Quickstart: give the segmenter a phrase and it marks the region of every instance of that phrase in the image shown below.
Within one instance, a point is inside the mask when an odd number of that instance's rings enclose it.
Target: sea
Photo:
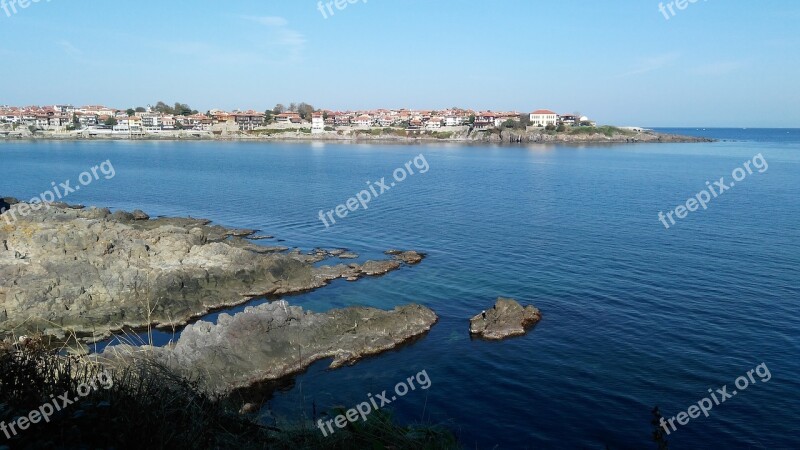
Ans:
[[[652,432],[668,430],[669,449],[800,449],[800,321],[800,129],[659,129],[659,131],[716,138],[712,143],[573,145],[342,144],[324,143],[124,141],[0,141],[0,195],[28,200],[67,180],[82,187],[63,199],[70,203],[143,211],[153,216],[190,216],[275,237],[257,243],[302,249],[346,248],[360,255],[358,261],[381,258],[388,249],[414,249],[428,255],[422,264],[353,283],[340,280],[314,292],[285,298],[291,304],[319,312],[356,305],[388,309],[412,302],[433,308],[440,320],[422,339],[334,371],[322,360],[275,392],[262,394],[260,420],[269,425],[310,421],[337,407],[351,408],[423,371],[430,380],[429,389],[418,388],[384,406],[401,425],[438,425],[453,431],[465,449],[657,449]],[[469,337],[469,318],[491,307],[499,296],[539,307],[544,318],[525,336],[494,342]],[[366,190],[370,202],[341,218],[335,210]],[[104,162],[107,170],[85,185],[79,184],[80,174]],[[159,346],[178,338],[181,330],[155,332]],[[245,305],[202,317],[206,322],[241,311]],[[675,428],[651,423],[655,406]],[[706,417],[692,405],[713,403]]]

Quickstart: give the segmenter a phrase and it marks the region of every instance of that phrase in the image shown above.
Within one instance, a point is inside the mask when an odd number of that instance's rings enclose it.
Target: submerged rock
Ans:
[[[532,306],[523,307],[516,301],[512,299],[499,298],[493,308],[475,316],[470,321],[470,333],[491,340],[500,340],[508,337],[524,335],[528,329],[541,320],[541,314],[539,310]]]
[[[330,368],[336,368],[391,349],[429,331],[438,319],[433,311],[423,306],[413,304],[398,307],[391,311],[362,307],[353,307],[320,313],[312,313],[282,301],[247,308],[234,316],[221,314],[217,324],[198,322],[187,327],[174,345],[160,348],[140,348],[125,346],[109,347],[102,356],[112,361],[128,363],[141,358],[152,359],[194,379],[198,379],[209,392],[220,394],[265,381],[274,381],[302,371],[314,362],[327,358],[333,358]]]
[[[205,219],[183,218],[149,218],[141,211],[130,213],[119,211],[112,214],[107,208],[74,209],[65,205],[49,204],[32,211],[32,205],[5,201],[11,209],[0,216],[0,336],[11,331],[20,334],[42,330],[49,335],[63,334],[67,330],[90,342],[110,336],[111,332],[127,328],[140,329],[149,326],[181,326],[213,309],[241,304],[255,297],[283,295],[316,289],[339,277],[361,277],[385,272],[400,267],[396,260],[369,262],[342,270],[313,267],[314,257],[285,252],[285,247],[261,247],[245,240],[253,231],[227,228],[211,224]]]

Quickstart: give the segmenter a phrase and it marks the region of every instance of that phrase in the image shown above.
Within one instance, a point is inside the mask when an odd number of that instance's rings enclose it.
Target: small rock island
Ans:
[[[470,319],[470,334],[490,340],[501,340],[510,337],[524,335],[530,328],[541,320],[541,312],[533,306],[521,306],[516,300],[505,298],[499,298],[492,309],[483,312]]]

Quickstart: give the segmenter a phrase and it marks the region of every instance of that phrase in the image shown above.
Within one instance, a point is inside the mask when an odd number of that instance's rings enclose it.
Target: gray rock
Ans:
[[[360,277],[382,273],[401,267],[396,261],[369,262],[355,268],[317,268],[300,255],[282,253],[284,248],[260,247],[241,238],[251,231],[226,229],[204,219],[184,218],[161,218],[140,221],[135,214],[118,211],[113,214],[106,208],[75,209],[51,205],[24,216],[17,214],[17,220],[10,223],[0,219],[0,335],[13,330],[18,334],[59,329],[77,333],[86,342],[96,341],[124,328],[142,329],[148,326],[181,326],[213,309],[241,304],[255,297],[285,295],[319,288],[336,278]],[[22,205],[14,204],[11,211]]]
[[[470,333],[491,340],[500,340],[508,337],[524,335],[528,329],[541,320],[541,314],[539,310],[532,306],[523,307],[516,301],[512,299],[499,298],[493,308],[470,319]]]
[[[302,371],[315,362],[327,358],[333,358],[330,368],[337,368],[394,348],[429,331],[438,319],[434,311],[419,305],[404,305],[389,311],[360,307],[354,307],[329,311],[325,313],[312,313],[282,301],[247,308],[234,316],[221,314],[217,324],[198,322],[187,327],[175,345],[160,348],[119,346],[107,348],[101,356],[116,364],[129,364],[141,358],[151,358],[186,376],[200,380],[204,388],[210,392],[223,395],[237,388],[247,387],[260,382],[277,380]]]
[[[391,255],[407,264],[412,265],[420,263],[424,259],[425,255],[421,253],[414,251],[390,250],[384,253]]]
[[[146,214],[146,213],[138,209],[133,211],[132,216],[133,216],[133,220],[149,220],[150,216]]]

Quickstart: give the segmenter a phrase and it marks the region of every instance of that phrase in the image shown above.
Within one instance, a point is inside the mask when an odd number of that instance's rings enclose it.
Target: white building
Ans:
[[[556,126],[558,121],[558,116],[555,112],[548,110],[537,110],[530,114],[530,120],[533,126],[541,127],[545,127],[549,125]]]
[[[323,133],[325,128],[324,115],[321,113],[313,113],[312,116],[312,127],[311,129],[313,134]]]

